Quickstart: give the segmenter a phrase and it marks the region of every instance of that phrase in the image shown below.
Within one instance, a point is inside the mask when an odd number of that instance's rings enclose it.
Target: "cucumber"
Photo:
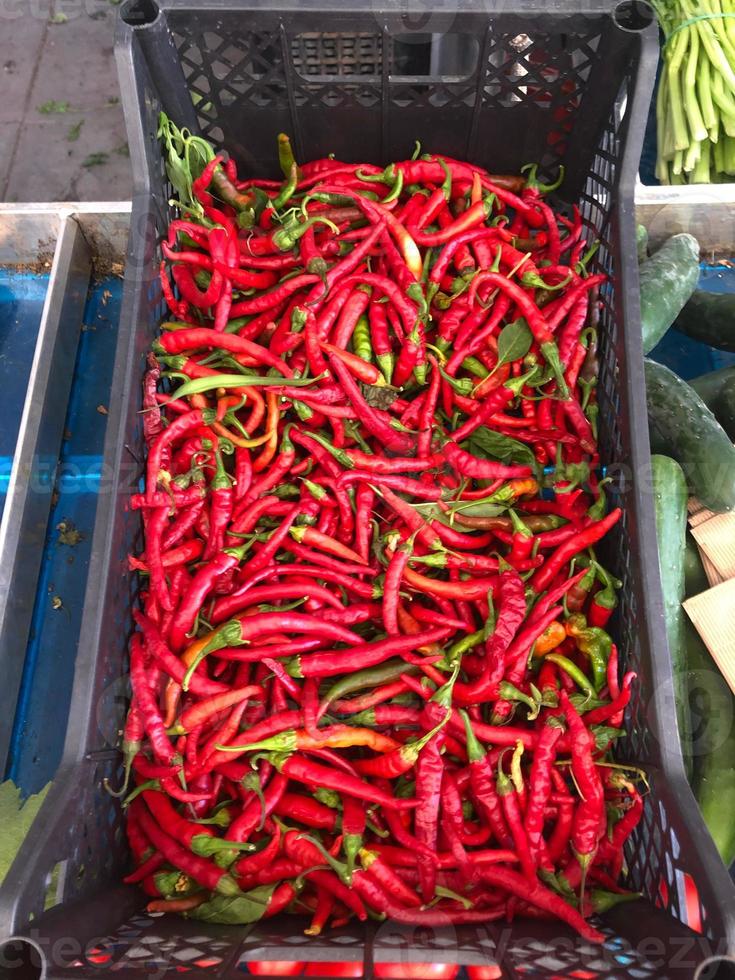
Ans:
[[[686,547],[684,563],[685,579],[685,594],[687,598],[698,595],[710,588],[710,587],[696,542],[690,531],[686,533]]]
[[[646,359],[645,364],[649,429],[653,452],[671,455],[681,464],[693,493],[704,506],[716,512],[728,511],[735,508],[735,447],[712,413],[689,385],[664,366]]]
[[[676,461],[667,456],[653,455],[651,462],[659,561],[664,604],[664,625],[673,672],[674,694],[678,730],[687,776],[692,777],[691,724],[689,707],[685,631],[685,615],[682,605],[685,595],[685,565],[688,491],[684,473]]]
[[[649,237],[647,229],[644,225],[638,224],[636,229],[637,251],[639,263],[643,263],[648,257],[648,249]]]
[[[693,625],[687,620],[686,633],[690,712],[692,723],[692,754],[694,770],[692,787],[705,821],[725,865],[729,867],[735,858],[735,733],[735,698]]]
[[[732,378],[735,378],[735,366],[717,370],[700,376],[688,382],[711,411],[715,411],[715,403],[717,398],[725,383]]]
[[[652,350],[672,325],[695,289],[699,278],[699,244],[692,235],[680,234],[672,237],[651,257],[640,265],[640,297],[643,350],[645,355]]]
[[[710,293],[702,290],[696,290],[677,317],[675,328],[691,338],[725,351],[735,352],[735,295]]]
[[[732,376],[723,386],[716,398],[714,408],[714,414],[732,441],[735,441],[735,376]]]

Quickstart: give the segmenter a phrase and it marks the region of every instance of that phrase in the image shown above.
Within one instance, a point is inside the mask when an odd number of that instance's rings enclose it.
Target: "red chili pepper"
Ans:
[[[396,655],[403,656],[428,644],[446,639],[452,630],[437,628],[413,636],[405,637],[397,637],[370,643],[364,643],[336,652],[320,652],[300,657],[286,667],[292,677],[321,677],[334,676],[354,670],[375,666]]]
[[[333,538],[307,526],[291,528],[291,536],[298,542],[310,547],[316,548],[341,559],[358,564],[363,563],[363,558],[355,551]]]
[[[205,722],[211,716],[231,706],[252,698],[264,701],[264,689],[258,685],[249,685],[244,687],[234,689],[208,699],[200,701],[186,709],[181,715],[178,721],[178,727],[185,733],[194,729]]]
[[[525,319],[542,354],[553,372],[562,400],[569,397],[557,346],[553,336],[553,325],[547,322],[542,312],[535,303],[520,286],[502,274],[490,271],[484,271],[474,278],[470,287],[469,294],[473,302],[480,287],[488,284],[505,293],[514,304]]]
[[[523,823],[523,815],[521,810],[519,793],[512,780],[502,771],[502,755],[498,765],[496,788],[513,841],[513,848],[518,857],[524,874],[530,882],[535,882],[537,878],[537,865],[532,854],[529,839]],[[519,743],[521,751],[523,746]]]
[[[501,600],[501,604],[494,632],[486,643],[485,664],[482,675],[477,682],[469,684],[457,681],[452,692],[457,703],[474,704],[487,699],[494,699],[498,694],[498,686],[503,676],[506,660],[506,652],[526,615],[526,601],[524,585],[516,569],[508,568],[501,574],[499,595]]]
[[[538,908],[565,922],[578,932],[581,936],[591,942],[600,943],[604,942],[604,935],[589,925],[575,908],[569,905],[559,896],[538,882],[532,883],[513,870],[494,866],[481,866],[478,872],[483,881],[494,888],[500,888]]]
[[[622,512],[620,508],[616,508],[601,520],[580,532],[571,539],[562,544],[540,569],[535,573],[531,580],[531,585],[537,593],[543,592],[550,585],[554,578],[575,555],[599,542],[617,522],[621,516]]]
[[[380,885],[388,890],[392,897],[404,906],[415,907],[422,904],[421,896],[407,885],[379,853],[371,849],[364,849],[359,852],[362,866],[365,872]]]
[[[556,758],[556,744],[561,736],[561,729],[547,724],[542,730],[533,757],[530,775],[529,797],[524,819],[525,828],[532,856],[537,862],[543,846],[544,813],[552,788],[551,772]]]
[[[457,472],[461,476],[473,479],[485,479],[489,480],[508,479],[531,476],[532,472],[531,467],[519,465],[508,465],[485,459],[481,459],[462,449],[451,439],[445,442],[442,448],[442,452],[450,464]]]
[[[294,820],[308,827],[333,832],[337,823],[337,812],[310,797],[294,793],[288,792],[281,797],[274,810],[276,814]]]
[[[399,432],[391,427],[389,416],[377,409],[372,408],[364,398],[357,384],[345,366],[335,356],[329,355],[330,364],[344,389],[347,397],[355,410],[360,421],[371,435],[380,440],[386,448],[396,451],[404,451],[411,448],[411,442],[405,434]]]
[[[140,810],[138,818],[143,830],[156,848],[163,854],[167,861],[193,879],[203,887],[222,895],[237,896],[240,892],[236,882],[226,871],[207,859],[196,855],[187,850],[160,828],[151,815],[146,810]]]
[[[583,798],[577,807],[574,818],[571,842],[576,857],[582,870],[582,894],[584,891],[584,883],[586,872],[595,856],[601,834],[600,827],[605,807],[603,786],[595,764],[593,754],[595,750],[594,737],[569,700],[566,692],[562,691],[560,695],[560,702],[570,731],[572,755],[572,772]]]
[[[168,736],[153,693],[150,686],[144,658],[144,648],[139,634],[133,634],[130,645],[130,658],[131,682],[138,712],[156,758],[165,765],[172,765],[177,758],[177,753]]]
[[[327,766],[293,755],[282,761],[277,759],[276,763],[282,773],[288,777],[311,786],[337,790],[386,808],[400,810],[415,807],[415,800],[397,799],[382,791],[373,785],[345,772],[337,772]]]
[[[162,259],[159,269],[159,280],[164,298],[170,311],[179,321],[188,322],[194,322],[189,312],[189,305],[185,300],[181,300],[176,297],[171,286],[168,276],[166,262]]]

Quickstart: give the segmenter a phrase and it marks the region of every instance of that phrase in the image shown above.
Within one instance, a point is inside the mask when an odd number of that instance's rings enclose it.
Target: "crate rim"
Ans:
[[[677,800],[691,839],[683,841],[700,849],[699,838],[708,836],[685,777],[679,748],[663,741],[661,745],[662,769],[667,776],[669,795]],[[280,0],[275,4],[262,0],[222,0],[206,8],[209,13],[266,10],[280,14],[293,10],[365,10],[364,6],[342,5],[336,0]],[[85,604],[88,609],[83,623],[77,672],[86,664],[88,671],[93,667],[100,638],[100,620],[94,599],[100,597],[100,580],[93,575],[94,566],[90,566],[90,583]],[[653,593],[644,597],[642,618],[652,653],[651,664],[653,676],[670,675],[670,664],[661,659],[661,643],[653,633],[652,622],[662,608],[660,585],[654,576]],[[583,5],[561,0],[550,6],[538,0],[519,0],[520,11],[514,9],[512,13],[577,13],[610,14],[610,5],[602,0],[591,0]],[[632,532],[646,561],[656,561],[655,535],[647,539],[641,532],[654,527],[652,503],[636,484],[633,491],[636,497],[637,527]],[[87,764],[84,755],[87,715],[70,725],[61,771],[78,774]],[[132,42],[154,24],[132,27],[122,22],[118,29],[117,55],[120,72],[133,78]],[[704,841],[704,871],[717,892],[729,887],[728,898],[732,906],[735,893],[710,838]],[[112,504],[118,496],[113,492],[95,531],[95,545],[99,544],[98,556],[99,568],[108,565],[112,524]],[[642,139],[630,136],[620,164],[620,193],[627,193],[631,202],[637,167],[637,155],[631,152]],[[142,124],[139,116],[126,104],[126,116],[134,165],[144,160]],[[136,222],[145,218],[151,208],[145,181],[143,185],[136,184],[131,223],[131,243]],[[628,278],[628,288],[623,298],[626,322],[635,324],[637,320],[638,285],[637,272]],[[122,451],[118,433],[124,424],[120,410],[109,430],[104,455],[105,460]],[[637,33],[641,35],[641,63],[656,57],[655,29],[650,25]],[[647,432],[631,433],[631,458],[639,463],[649,456]],[[621,235],[626,254],[635,255],[632,207],[625,215]],[[77,701],[82,709],[88,704],[91,694],[80,673],[75,680],[73,707]],[[472,13],[491,15],[504,7],[499,3],[480,3],[470,0],[465,9]],[[160,12],[201,9],[189,0],[165,0],[160,6]],[[632,405],[646,405],[640,380],[630,377],[627,382]],[[630,108],[631,124],[639,121],[646,101],[638,85]],[[634,338],[626,338],[626,356],[636,355],[636,369],[642,375],[642,359]],[[735,913],[734,909],[726,925],[728,944],[735,949]],[[655,682],[651,698],[656,714],[661,715],[665,706]],[[58,794],[51,793],[37,819],[53,815],[50,806]],[[121,321],[132,303],[133,284],[127,285]],[[32,856],[28,839],[16,862]],[[413,5],[406,9],[426,9]],[[131,244],[127,255],[135,253]],[[157,27],[162,18],[156,16]]]

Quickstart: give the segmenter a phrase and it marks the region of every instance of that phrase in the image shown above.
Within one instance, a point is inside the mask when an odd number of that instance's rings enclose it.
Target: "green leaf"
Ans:
[[[57,25],[63,24],[67,22],[69,18],[65,13],[59,11],[51,15],[49,19],[49,23]]]
[[[601,725],[597,726],[593,725],[591,731],[594,736],[597,751],[605,751],[609,747],[610,743],[621,737],[625,737],[626,733],[623,729],[620,729]]]
[[[263,916],[276,884],[262,885],[241,895],[232,897],[220,895],[216,895],[207,902],[188,912],[186,916],[200,921],[231,925],[243,925],[259,921]]]
[[[446,512],[449,516],[455,514],[459,514],[470,517],[480,517],[491,518],[501,516],[508,510],[508,503],[495,503],[485,500],[474,502],[463,502],[459,504],[450,504],[451,510]],[[450,526],[454,526],[453,522],[447,521]]]
[[[474,455],[482,457],[491,457],[507,463],[514,463],[531,466],[535,470],[539,467],[531,447],[511,437],[484,427],[479,427],[469,438],[470,451]]]
[[[2,882],[29,830],[51,785],[49,782],[38,794],[29,797],[21,804],[20,790],[11,780],[0,783],[0,820],[3,830],[0,840],[0,882]]]
[[[69,111],[72,105],[67,101],[62,101],[50,100],[37,107],[37,111],[42,114],[50,114],[65,113]]]
[[[529,352],[534,337],[525,319],[521,318],[506,325],[501,331],[498,337],[498,366],[521,359]]]
[[[80,135],[81,129],[84,123],[84,119],[81,120],[69,128],[66,136],[66,140],[70,142],[74,142],[78,140]]]
[[[86,168],[90,168],[103,165],[108,161],[108,154],[105,152],[96,152],[87,156],[85,160],[82,162],[82,166]]]

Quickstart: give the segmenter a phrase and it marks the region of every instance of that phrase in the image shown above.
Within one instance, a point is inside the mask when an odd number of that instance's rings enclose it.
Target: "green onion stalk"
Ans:
[[[735,175],[735,0],[652,0],[665,38],[657,105],[658,156],[656,174],[662,184],[675,184],[727,182]]]

